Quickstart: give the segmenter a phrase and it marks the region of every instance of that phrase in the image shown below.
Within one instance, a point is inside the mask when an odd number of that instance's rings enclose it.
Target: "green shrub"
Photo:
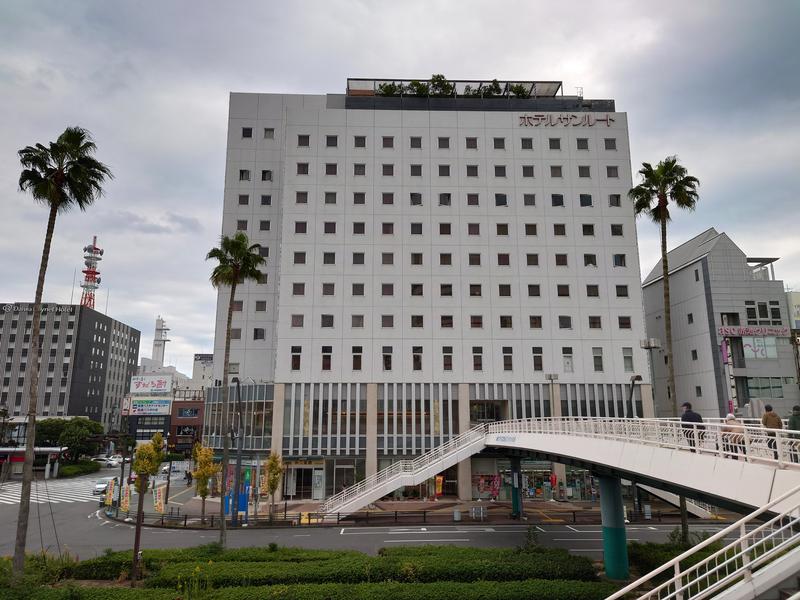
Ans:
[[[76,463],[63,466],[59,468],[58,475],[60,477],[72,477],[92,473],[99,471],[101,467],[101,463],[88,460],[83,460]]]
[[[24,590],[14,589],[0,590],[0,600],[142,600],[176,600],[178,597],[175,590],[147,590],[127,588],[88,588],[71,585],[57,588],[31,588]]]
[[[688,548],[681,544],[669,543],[646,543],[630,542],[628,548],[629,564],[633,567],[642,575],[647,574],[685,552]],[[682,561],[681,566],[685,568],[701,561],[720,549],[722,545],[718,543],[714,543]],[[668,570],[655,580],[661,581],[673,575],[672,571]]]

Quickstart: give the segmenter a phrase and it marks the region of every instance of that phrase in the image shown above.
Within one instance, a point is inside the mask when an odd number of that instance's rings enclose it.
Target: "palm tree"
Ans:
[[[38,144],[21,149],[18,153],[23,169],[19,179],[19,190],[25,192],[30,192],[34,200],[48,206],[49,215],[33,307],[29,367],[29,404],[28,409],[25,456],[13,562],[14,575],[18,577],[23,573],[26,540],[30,506],[30,495],[33,472],[34,448],[40,356],[39,332],[42,294],[56,219],[57,215],[76,207],[83,211],[103,194],[103,184],[113,176],[109,168],[93,157],[96,147],[88,131],[79,127],[68,127],[56,140],[48,145]]]
[[[220,476],[220,535],[219,542],[224,548],[226,541],[226,528],[224,506],[225,488],[230,447],[230,441],[228,435],[228,386],[231,328],[236,286],[249,280],[258,281],[262,275],[259,268],[265,261],[259,252],[260,244],[252,244],[245,233],[238,232],[231,237],[222,235],[219,245],[208,252],[206,260],[213,259],[219,262],[211,274],[210,281],[215,288],[230,287],[230,296],[228,306],[221,394],[222,414],[221,430],[223,441],[222,468]]]
[[[678,208],[691,211],[695,209],[698,198],[697,188],[700,180],[687,174],[686,168],[679,164],[676,156],[671,156],[659,162],[655,169],[648,163],[643,163],[639,173],[642,178],[642,182],[630,190],[628,196],[634,203],[635,215],[647,215],[660,226],[661,238],[663,297],[667,363],[668,368],[667,397],[672,397],[675,416],[679,414],[674,370],[669,282],[668,276],[669,270],[667,248],[667,223],[670,219],[669,206],[670,201]],[[681,535],[684,545],[688,546],[689,540],[688,516],[685,497],[681,494],[679,498],[681,521]]]
[[[691,211],[695,209],[698,198],[697,188],[700,180],[687,174],[686,168],[679,164],[676,156],[671,156],[658,163],[655,169],[648,163],[644,162],[639,172],[643,181],[629,191],[628,196],[634,203],[635,215],[647,215],[660,226],[663,284],[663,300],[664,304],[666,348],[668,369],[667,396],[673,399],[675,415],[679,414],[674,371],[669,283],[668,275],[669,271],[667,249],[667,223],[670,219],[669,206],[670,201],[678,208]]]

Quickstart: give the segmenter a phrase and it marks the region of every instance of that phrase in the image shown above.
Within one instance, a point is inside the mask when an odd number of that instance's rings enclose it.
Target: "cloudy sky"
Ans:
[[[207,0],[147,2],[37,2],[5,0],[0,5],[0,240],[3,301],[32,300],[47,212],[18,191],[18,148],[54,139],[67,125],[80,125],[95,134],[101,160],[111,166],[116,176],[102,199],[86,213],[67,214],[58,220],[45,291],[46,302],[70,301],[74,269],[81,267],[81,249],[96,233],[105,252],[98,308],[143,331],[141,355],[149,356],[154,318],[161,313],[172,329],[167,359],[189,373],[193,352],[212,351],[215,298],[204,257],[220,232],[228,92],[342,93],[347,77],[424,77],[441,72],[451,78],[502,78],[562,80],[567,94],[582,86],[586,98],[613,98],[629,116],[633,166],[675,154],[701,182],[701,199],[696,213],[676,215],[669,234],[672,246],[711,226],[728,233],[749,255],[782,256],[775,273],[790,287],[800,290],[800,239],[797,235],[800,159],[800,3],[795,0],[712,1],[490,2],[466,0],[219,2]],[[644,220],[638,224],[642,270],[646,274],[658,259],[657,228]]]

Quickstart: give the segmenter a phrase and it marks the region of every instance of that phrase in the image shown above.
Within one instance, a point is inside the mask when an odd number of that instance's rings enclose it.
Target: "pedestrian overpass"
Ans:
[[[699,427],[668,419],[547,418],[504,421],[476,426],[415,459],[398,461],[326,500],[320,512],[348,515],[401,487],[416,485],[483,450],[502,451],[512,457],[512,472],[518,457],[527,455],[588,468],[599,476],[606,573],[610,578],[627,579],[628,571],[620,478],[740,511],[754,511],[731,529],[739,539],[706,567],[713,570],[713,576],[704,571],[691,581],[676,561],[670,585],[663,589],[665,595],[645,595],[654,598],[725,597],[737,588],[742,594],[730,598],[756,598],[749,591],[763,588],[767,571],[770,585],[781,583],[775,577],[800,573],[800,461],[800,440],[783,431],[746,425],[740,433],[727,433],[721,423],[709,423]],[[756,534],[746,533],[746,525],[756,525]],[[515,503],[519,501],[519,488],[514,489]],[[761,587],[753,586],[758,575]]]

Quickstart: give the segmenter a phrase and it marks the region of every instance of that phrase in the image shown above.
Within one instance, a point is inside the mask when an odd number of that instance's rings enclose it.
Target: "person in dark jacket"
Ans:
[[[800,461],[800,405],[795,405],[792,409],[792,415],[788,418],[787,430],[797,433],[791,433],[792,457],[792,461],[796,463]]]
[[[694,448],[698,439],[701,439],[702,431],[706,428],[702,425],[703,421],[701,416],[692,410],[692,405],[688,402],[684,402],[681,406],[683,410],[681,417],[682,427],[692,452],[695,452]]]
[[[774,430],[783,428],[783,424],[781,418],[773,411],[773,407],[769,404],[765,404],[764,409],[764,413],[761,420],[762,426],[765,428]],[[768,438],[768,445],[773,451],[775,460],[778,460],[779,454],[777,447],[776,432],[767,432]]]

